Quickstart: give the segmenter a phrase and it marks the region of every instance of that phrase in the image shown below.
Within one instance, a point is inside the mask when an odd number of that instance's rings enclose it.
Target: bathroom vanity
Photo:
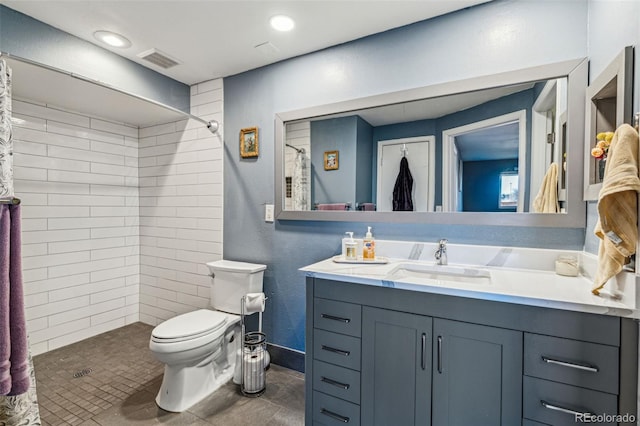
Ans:
[[[337,264],[330,259],[301,269],[307,273],[306,424],[393,425],[573,425],[582,418],[592,424],[634,424],[637,416],[638,338],[634,274],[619,278],[622,298],[615,300],[591,295],[589,273],[594,259],[581,258],[581,277],[562,277],[547,269],[561,252],[546,250],[455,247],[450,253],[468,250],[464,258],[477,260],[477,265],[434,267],[431,246],[425,245],[423,260],[390,259],[386,265]]]

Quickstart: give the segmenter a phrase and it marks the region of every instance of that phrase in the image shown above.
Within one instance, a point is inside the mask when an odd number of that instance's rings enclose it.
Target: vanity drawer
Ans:
[[[360,425],[360,406],[316,391],[313,392],[313,420],[326,426],[339,425],[345,425],[354,426]]]
[[[619,349],[616,347],[579,341],[526,333],[524,347],[524,374],[531,376],[606,392],[618,395],[619,387],[618,373],[619,369]]]
[[[357,337],[361,337],[361,305],[319,298],[314,298],[314,328],[317,328]]]
[[[523,416],[529,419],[555,426],[574,426],[581,423],[576,420],[576,413],[589,413],[597,415],[617,415],[617,397],[610,394],[526,376],[523,379]],[[616,422],[606,422],[602,423],[588,422],[589,424],[608,425]]]
[[[323,361],[340,366],[359,371],[360,369],[361,347],[360,339],[353,337],[321,330],[315,329],[313,338],[314,352],[314,359]]]
[[[319,361],[315,361],[313,367],[313,386],[314,390],[320,391],[333,396],[358,404],[360,403],[360,373],[356,371]]]

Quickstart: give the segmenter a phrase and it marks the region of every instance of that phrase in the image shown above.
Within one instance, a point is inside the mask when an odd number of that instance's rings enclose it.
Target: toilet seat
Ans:
[[[153,329],[151,338],[156,343],[162,344],[167,343],[175,343],[197,339],[215,333],[227,324],[228,316],[221,312],[211,310],[201,309],[195,311],[179,315],[164,322]]]

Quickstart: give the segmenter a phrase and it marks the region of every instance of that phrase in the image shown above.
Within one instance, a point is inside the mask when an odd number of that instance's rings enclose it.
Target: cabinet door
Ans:
[[[434,319],[433,424],[441,426],[496,425],[511,426],[521,424],[522,412],[522,356],[523,338],[521,332],[448,320]]]
[[[362,320],[361,417],[363,425],[374,426],[401,425],[405,426],[418,425],[430,426],[431,411],[432,321],[430,317],[368,307],[364,307]]]

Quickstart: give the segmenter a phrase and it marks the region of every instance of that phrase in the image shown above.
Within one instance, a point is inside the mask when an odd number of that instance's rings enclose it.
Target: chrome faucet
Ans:
[[[447,239],[442,239],[438,242],[439,246],[435,253],[435,259],[437,260],[437,264],[440,265],[447,265],[447,262],[446,245],[448,241]]]

